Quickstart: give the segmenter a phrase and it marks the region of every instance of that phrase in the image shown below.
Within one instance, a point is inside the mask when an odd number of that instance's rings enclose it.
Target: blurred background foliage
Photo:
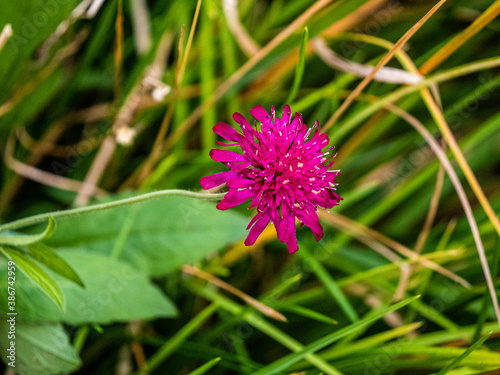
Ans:
[[[54,235],[41,241],[73,268],[85,285],[83,289],[46,265],[40,266],[64,296],[64,311],[19,267],[17,273],[17,371],[21,374],[124,374],[251,373],[364,374],[493,374],[500,366],[498,330],[474,240],[457,194],[426,141],[407,122],[380,106],[364,119],[363,111],[401,88],[401,84],[373,81],[327,132],[338,152],[335,167],[341,169],[338,191],[345,201],[322,218],[326,236],[317,244],[309,230],[298,230],[300,252],[289,256],[270,228],[250,249],[241,245],[250,213],[244,207],[220,213],[213,204],[182,197],[168,197],[109,210],[58,219]],[[14,33],[0,51],[0,148],[4,156],[0,194],[0,217],[4,223],[35,214],[120,199],[153,190],[168,189],[200,190],[199,178],[224,170],[207,156],[217,139],[211,130],[218,120],[234,125],[231,114],[238,111],[249,118],[248,110],[258,104],[280,111],[287,102],[311,125],[316,119],[325,125],[361,79],[348,72],[330,67],[316,54],[311,41],[319,36],[344,60],[373,66],[437,2],[431,1],[347,0],[328,1],[294,0],[243,0],[237,1],[203,0],[198,11],[196,1],[97,0],[93,1],[55,0],[44,1],[20,0],[2,5],[0,28],[10,23]],[[441,63],[425,76],[431,78],[445,72],[471,71],[440,81],[433,95],[495,213],[500,210],[499,179],[500,164],[499,101],[499,20],[492,17]],[[498,14],[498,1],[449,0],[421,28],[402,49],[418,68],[487,12]],[[496,282],[498,236],[458,165],[452,161],[470,201]],[[417,89],[397,98],[396,105],[413,115],[441,142],[440,129]],[[276,321],[223,290],[218,280],[202,281],[204,274],[181,266],[191,263],[285,315],[288,322]],[[431,260],[472,284],[469,289],[425,264],[422,259]],[[296,96],[290,99],[297,63],[306,66]],[[421,294],[407,306],[388,307],[397,300]],[[306,25],[309,41],[302,59],[298,54]],[[1,320],[0,348],[7,348],[5,318]],[[487,59],[492,62],[489,69],[474,69],[473,63]],[[495,332],[471,350],[466,349],[488,331]],[[6,279],[7,259],[1,258],[0,279]],[[409,68],[393,58],[387,66],[403,70]],[[2,314],[6,313],[6,286],[2,285]],[[305,351],[303,347],[312,343],[320,346]]]

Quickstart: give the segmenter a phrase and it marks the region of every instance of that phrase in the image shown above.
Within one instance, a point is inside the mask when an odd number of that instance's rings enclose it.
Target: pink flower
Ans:
[[[339,170],[329,170],[335,155],[326,158],[333,146],[325,152],[321,151],[329,144],[329,137],[320,131],[319,122],[315,122],[313,127],[309,128],[303,123],[301,114],[297,113],[292,121],[290,107],[286,104],[281,118],[276,117],[274,107],[271,108],[271,117],[262,106],[256,106],[250,112],[257,121],[252,127],[245,117],[239,113],[234,113],[233,118],[241,127],[243,135],[227,124],[219,123],[213,128],[214,132],[232,143],[216,142],[223,146],[239,146],[243,153],[218,149],[211,150],[210,155],[213,160],[223,162],[230,170],[201,178],[200,182],[204,190],[226,183],[230,190],[216,208],[226,210],[241,204],[251,198],[250,208],[257,207],[257,214],[250,222],[247,228],[251,228],[245,242],[247,246],[252,245],[270,222],[274,222],[278,240],[286,244],[290,254],[298,250],[295,226],[295,218],[311,229],[317,242],[323,237],[323,230],[317,215],[318,208],[329,209],[338,204],[342,198],[335,193],[335,179],[339,174]]]

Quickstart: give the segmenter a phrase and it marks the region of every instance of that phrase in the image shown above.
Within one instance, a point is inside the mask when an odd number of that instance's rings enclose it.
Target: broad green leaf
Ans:
[[[65,297],[58,284],[43,270],[31,259],[18,250],[6,247],[0,249],[4,253],[6,257],[15,262],[17,267],[25,273],[43,292],[47,296],[60,308],[60,311],[65,309]],[[16,272],[16,286],[17,286],[17,278],[19,278],[22,273]],[[53,308],[55,307],[51,302],[50,304]],[[20,291],[16,287],[16,292]],[[4,277],[4,281],[8,278]],[[7,306],[6,302],[3,306]],[[6,283],[4,288],[7,288]],[[6,267],[4,267],[5,271]]]
[[[2,353],[2,360],[7,363],[11,360],[7,356],[11,347],[11,341],[15,343],[15,373],[21,375],[38,375],[42,374],[47,375],[68,373],[76,370],[81,364],[77,354],[69,342],[68,337],[61,324],[31,322],[20,319],[18,314],[15,318],[15,338],[9,335],[10,324],[0,324],[0,349]],[[7,319],[11,319],[10,315]]]
[[[216,209],[215,204],[190,198],[169,196],[138,203],[131,206],[116,207],[102,211],[95,211],[73,216],[56,218],[57,228],[54,234],[46,243],[53,247],[77,247],[105,255],[120,254],[118,258],[153,276],[160,276],[172,271],[187,263],[196,261],[214,252],[222,249],[230,243],[244,237],[249,219],[233,211],[220,211]],[[120,236],[121,249],[114,248]],[[121,232],[123,227],[131,227],[125,233]]]
[[[68,263],[56,253],[53,249],[46,245],[40,242],[27,245],[26,250],[32,258],[43,264],[51,270],[67,279],[72,281],[84,288],[85,287],[82,281],[78,275]]]
[[[43,239],[50,237],[54,233],[56,225],[54,219],[51,217],[49,217],[47,226],[42,233],[36,234],[10,234],[8,235],[4,234],[0,234],[0,245],[11,246],[23,246],[33,244]]]
[[[80,250],[69,250],[60,252],[61,257],[75,270],[85,285],[85,289],[66,279],[55,274],[54,275],[66,297],[66,308],[64,312],[56,308],[45,295],[38,290],[33,283],[21,274],[16,274],[16,311],[25,318],[42,321],[61,321],[71,324],[96,323],[105,324],[117,321],[127,321],[137,319],[150,319],[158,317],[171,317],[177,314],[176,308],[164,294],[148,280],[146,275],[123,262],[109,257],[94,253],[90,253]],[[0,285],[0,310],[7,306],[6,302],[5,283]],[[6,265],[0,262],[0,279],[6,279]]]

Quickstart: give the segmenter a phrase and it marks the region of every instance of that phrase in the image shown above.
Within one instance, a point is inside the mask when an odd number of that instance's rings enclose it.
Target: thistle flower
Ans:
[[[290,254],[298,250],[295,225],[295,218],[299,219],[301,226],[306,225],[311,229],[317,242],[323,237],[323,229],[318,219],[317,212],[319,208],[327,210],[338,204],[342,198],[335,193],[335,179],[339,174],[339,170],[329,170],[335,155],[327,156],[334,147],[330,147],[326,152],[321,151],[329,144],[329,137],[320,131],[319,121],[309,128],[304,124],[301,115],[297,113],[292,121],[290,107],[286,104],[281,118],[276,117],[274,106],[271,110],[271,117],[262,106],[255,106],[250,112],[256,120],[253,128],[245,117],[239,113],[234,113],[233,118],[241,127],[243,135],[227,124],[219,122],[212,130],[232,144],[217,142],[221,146],[239,146],[244,154],[228,150],[214,149],[210,151],[211,158],[226,165],[230,170],[204,177],[199,181],[204,189],[209,189],[226,183],[229,189],[223,200],[217,205],[218,210],[226,210],[241,204],[251,198],[250,208],[257,207],[257,213],[246,228],[250,230],[245,242],[247,246],[254,244],[258,237],[270,222],[274,223],[278,240],[286,244]]]

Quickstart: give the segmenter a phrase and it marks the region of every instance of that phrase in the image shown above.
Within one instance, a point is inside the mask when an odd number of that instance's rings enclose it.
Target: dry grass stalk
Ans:
[[[276,320],[286,322],[287,320],[285,316],[268,306],[258,301],[252,297],[229,284],[221,280],[210,274],[195,267],[188,265],[183,265],[183,272],[196,276],[205,280],[231,293],[240,298],[250,305],[254,307],[261,312],[267,316],[272,318]]]

